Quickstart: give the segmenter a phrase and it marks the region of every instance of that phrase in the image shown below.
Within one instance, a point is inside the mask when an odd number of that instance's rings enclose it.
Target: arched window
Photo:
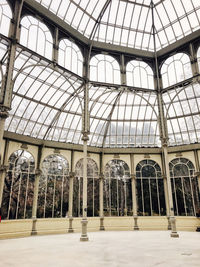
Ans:
[[[5,0],[1,0],[0,7],[0,33],[6,36],[8,36],[10,27],[10,21],[12,18],[12,12],[10,7],[7,1]]]
[[[3,194],[2,203],[2,219],[23,219],[32,217],[32,212],[34,184],[35,175],[34,174],[35,168],[35,164],[33,156],[28,152],[24,150],[16,150],[9,158],[9,167],[5,177]]]
[[[164,192],[164,185],[161,173],[161,169],[160,167],[155,161],[151,160],[142,160],[137,164],[136,169],[136,179],[137,197],[138,215],[148,216],[157,215],[166,215],[165,197]]]
[[[132,195],[131,184],[130,173],[128,165],[122,160],[121,160],[115,159],[117,160],[112,160],[107,163],[105,167],[105,171],[104,173],[105,177],[104,184],[104,215],[107,216],[123,216],[132,215]]]
[[[87,216],[90,217],[95,216],[99,216],[99,180],[98,167],[96,162],[92,159],[88,158],[87,161]],[[80,217],[82,214],[83,189],[83,159],[80,159],[77,163],[75,167],[75,177],[74,181],[73,200],[73,216],[76,217]]]
[[[197,177],[195,175],[195,169],[193,163],[189,160],[185,158],[177,158],[172,160],[169,164],[172,190],[173,200],[174,211],[175,215],[180,216],[195,216],[198,211],[200,208],[200,197],[199,193]]]
[[[74,43],[67,39],[64,39],[60,41],[59,46],[59,50],[58,63],[67,69],[79,75],[80,76],[82,76],[83,72],[83,57],[81,52],[78,46]]]
[[[183,53],[178,53],[168,58],[164,63],[161,69],[162,80],[163,82],[163,87],[165,88],[172,85],[182,81],[191,77],[192,77],[192,73],[191,64],[189,56]]]
[[[41,22],[37,19],[31,16],[25,16],[21,21],[21,28],[20,43],[25,46],[43,56],[47,57],[48,59],[52,59],[52,42],[53,44],[52,36],[49,30],[45,24]]]
[[[60,155],[53,154],[48,156],[43,160],[42,167],[42,174],[40,178],[39,186],[38,203],[37,217],[42,217],[46,218],[51,217],[66,217],[68,209],[69,187],[69,166],[68,162],[64,157]]]
[[[154,89],[154,77],[153,72],[150,66],[146,63],[141,61],[133,60],[127,64],[126,71],[127,81],[127,85],[137,87],[150,89]]]
[[[119,84],[121,83],[120,78],[120,70],[118,62],[112,57],[108,55],[99,54],[94,56],[93,56],[90,62],[90,79],[93,81],[104,82],[106,83]]]

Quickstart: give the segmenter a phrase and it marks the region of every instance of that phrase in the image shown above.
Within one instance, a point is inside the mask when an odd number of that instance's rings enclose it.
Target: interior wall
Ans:
[[[12,238],[29,236],[33,235],[56,234],[67,234],[69,226],[69,218],[49,218],[47,219],[38,219],[34,221],[30,219],[14,220],[5,220],[0,223],[0,239]],[[133,231],[134,227],[134,218],[130,216],[125,217],[104,217],[104,226],[106,231]],[[168,225],[168,221],[166,217],[154,216],[147,216],[143,217],[139,217],[138,222],[139,230],[161,230],[167,231]],[[199,224],[199,219],[192,217],[181,217],[176,217],[177,231],[195,231]],[[100,223],[100,217],[94,217],[92,218],[88,218],[88,232],[95,231],[99,231]],[[81,232],[81,218],[74,218],[72,224],[74,232]]]
[[[134,173],[138,163],[143,160],[149,159],[153,160],[158,163],[162,171],[162,163],[161,154],[143,154],[141,148],[141,154],[136,154],[132,153],[134,157]],[[117,159],[125,161],[128,165],[131,172],[131,163],[130,154],[117,154],[117,156],[114,154],[103,154],[103,171],[107,163],[111,160]],[[194,165],[196,170],[197,168],[195,160],[194,151],[186,151],[179,153],[169,153],[168,156],[169,162],[174,159],[178,157],[186,158],[190,160]],[[21,142],[9,141],[8,144],[8,148],[7,157],[4,159],[7,163],[11,154],[17,150],[24,149]],[[37,163],[38,153],[38,146],[28,144],[25,150],[31,153],[35,159],[35,163]],[[45,146],[42,150],[41,163],[45,157],[49,156],[49,155],[57,153],[57,149],[56,151],[55,148],[47,148]],[[69,164],[69,168],[71,168],[71,150],[60,149],[58,154],[66,158]],[[97,164],[99,170],[100,172],[100,154],[96,153],[89,153],[89,158],[93,159]],[[83,152],[78,151],[74,151],[74,168],[79,160],[83,158]],[[1,150],[3,155],[5,148],[5,140],[4,140],[0,147],[0,152]],[[198,153],[199,163],[200,165],[200,149],[196,152]],[[3,156],[0,162],[2,163]]]

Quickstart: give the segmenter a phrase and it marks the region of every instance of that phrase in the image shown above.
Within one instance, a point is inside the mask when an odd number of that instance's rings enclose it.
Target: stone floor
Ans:
[[[194,232],[179,232],[180,238],[170,238],[170,233],[166,231],[128,231],[118,232],[114,231],[112,232],[97,232],[89,233],[89,242],[79,242],[80,234],[77,233],[62,235],[36,236],[16,239],[0,240],[0,266],[5,267],[10,266],[21,267],[26,266],[30,267],[34,266],[49,267],[53,266],[56,267],[107,267],[121,267],[126,266],[137,267],[164,266],[168,267],[185,266],[187,267],[200,266],[200,233]]]

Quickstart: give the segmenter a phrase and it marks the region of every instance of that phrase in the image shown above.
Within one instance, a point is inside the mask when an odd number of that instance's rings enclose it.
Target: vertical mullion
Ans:
[[[7,219],[9,219],[10,211],[11,202],[12,198],[11,199],[13,188],[13,186],[15,173],[16,172],[12,171],[12,177],[11,186],[9,200],[9,204],[8,208]],[[14,167],[15,169],[15,164]]]
[[[150,204],[151,213],[151,217],[153,215],[152,208],[152,200],[151,187],[151,178],[148,178],[149,188]]]
[[[16,214],[16,220],[18,216],[18,214],[19,203],[20,197],[19,199],[21,187],[22,174],[21,170],[20,172],[19,184],[18,191],[17,201]]]
[[[29,181],[30,171],[29,173],[30,169],[29,167],[28,169],[28,173],[26,173],[27,177],[26,190],[25,198],[24,211],[24,218],[25,220],[26,210],[26,205],[27,201],[28,189]]]
[[[117,213],[119,217],[119,188],[118,179],[114,179],[116,180],[117,188]],[[121,200],[121,199],[120,198],[120,200]]]
[[[184,203],[184,207],[186,216],[187,216],[187,210],[185,198],[185,193],[183,181],[184,177],[180,177],[181,181],[182,189],[183,199]]]
[[[64,183],[64,179],[68,180],[67,179],[66,175],[65,177],[64,174],[63,172],[62,176],[62,180],[61,193],[61,219],[63,215],[63,195],[64,191],[63,193],[64,189],[64,185],[63,187]]]
[[[54,205],[55,207],[55,194],[56,182],[57,176],[52,177],[54,178],[53,184],[54,182],[53,196],[52,210],[52,218],[54,218],[54,213],[55,209]]]
[[[47,193],[48,179],[48,174],[47,172],[46,180],[46,184],[45,193],[44,206],[44,213],[43,217],[45,218],[46,208],[46,203]]]
[[[177,178],[173,177],[172,180],[173,178],[174,189],[175,197],[175,201],[177,213],[177,216],[179,216],[179,213],[177,200],[176,187],[175,179]]]
[[[144,203],[144,197],[143,184],[143,178],[141,174],[140,178],[141,176],[141,185],[142,199],[142,204],[143,212],[143,216],[145,216]]]
[[[194,199],[194,197],[192,185],[192,180],[194,179],[192,176],[192,179],[190,175],[189,178],[189,180],[191,192],[192,197],[193,209],[193,214],[195,217],[196,213],[196,209]]]

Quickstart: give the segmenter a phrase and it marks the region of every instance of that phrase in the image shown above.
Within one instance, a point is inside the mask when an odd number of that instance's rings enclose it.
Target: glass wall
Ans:
[[[200,207],[200,199],[198,185],[197,177],[195,175],[195,169],[193,163],[189,160],[185,158],[177,158],[175,159],[174,159],[169,163],[171,180],[172,191],[174,210],[176,216],[195,216],[198,211],[199,211]]]
[[[95,216],[99,216],[99,179],[98,168],[97,163],[92,159],[88,158],[87,161],[87,216],[90,217]],[[73,190],[73,215],[74,217],[78,217],[82,216],[83,191],[83,159],[80,159],[77,163],[75,169],[75,176]]]
[[[20,43],[25,46],[39,54],[48,58],[48,59],[52,59],[53,43],[53,41],[51,33],[45,24],[40,21],[37,19],[31,16],[26,16],[22,18],[21,23],[21,28]]]
[[[96,54],[98,55],[93,56],[90,62],[90,79],[93,81],[103,82],[108,83],[119,84],[121,83],[120,74],[120,68],[118,63],[117,60],[112,57],[112,56],[100,54]]]
[[[127,215],[131,216],[132,214],[132,192],[130,174],[129,166],[122,160],[121,160],[115,159],[117,160],[112,160],[107,163],[105,167],[104,176],[105,174],[104,187],[104,215],[107,216],[127,216]]]
[[[16,150],[9,158],[9,164],[4,183],[4,187],[3,194],[1,209],[2,215],[2,219],[23,219],[32,217],[32,211],[34,188],[34,183],[35,177],[34,173],[35,169],[35,162],[33,156],[28,152],[24,150]]]
[[[83,68],[83,57],[81,52],[78,46],[74,43],[67,39],[62,39],[59,43],[59,44],[58,63],[62,66],[71,71],[81,76],[82,76]]]
[[[164,190],[164,185],[160,167],[155,161],[151,160],[142,160],[137,164],[136,169],[136,179],[137,197],[138,215],[141,216],[149,216],[166,215],[165,197]]]
[[[38,204],[37,217],[41,218],[42,217],[46,218],[51,217],[65,217],[68,211],[69,189],[69,165],[67,160],[63,156],[54,154],[48,156],[43,160],[42,167],[42,174],[40,178],[39,187]]]

